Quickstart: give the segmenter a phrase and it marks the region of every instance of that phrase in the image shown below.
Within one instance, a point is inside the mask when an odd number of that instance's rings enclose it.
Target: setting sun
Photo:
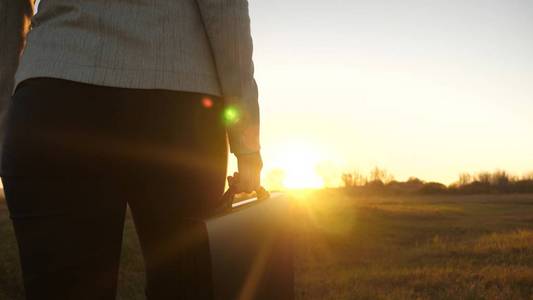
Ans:
[[[298,142],[292,142],[281,147],[275,160],[276,166],[284,172],[283,186],[287,188],[319,188],[324,186],[323,180],[317,173],[316,168],[322,158],[320,154],[314,146],[306,143]]]

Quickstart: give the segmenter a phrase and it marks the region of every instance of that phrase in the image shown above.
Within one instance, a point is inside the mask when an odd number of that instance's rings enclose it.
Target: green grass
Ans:
[[[296,261],[296,291],[299,299],[533,299],[533,195],[489,195],[469,196],[355,197],[347,195],[338,190],[326,190],[294,196],[297,207],[295,221]],[[0,202],[0,299],[21,299],[20,274],[16,252],[16,246],[4,202]],[[143,299],[143,268],[133,224],[129,218],[126,226],[119,285],[119,299]]]

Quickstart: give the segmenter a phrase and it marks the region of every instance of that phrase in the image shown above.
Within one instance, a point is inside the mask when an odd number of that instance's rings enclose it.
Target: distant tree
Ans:
[[[354,186],[354,179],[352,174],[350,173],[343,173],[341,177],[342,180],[345,187],[350,187]]]
[[[365,185],[366,188],[374,189],[378,189],[380,190],[384,188],[385,186],[385,184],[380,180],[372,180],[368,182]]]
[[[362,174],[362,173],[355,169],[352,173],[346,172],[341,175],[341,180],[344,186],[346,187],[350,187],[354,186],[358,187],[363,186],[368,182],[368,178]]]
[[[384,169],[382,169],[376,166],[371,170],[370,175],[370,181],[373,182],[381,182],[385,184],[390,182],[394,180],[394,177],[390,174]]]
[[[471,175],[468,173],[462,173],[459,175],[459,179],[458,184],[460,186],[464,186],[469,184],[472,183],[473,179],[472,175]]]
[[[477,174],[476,179],[478,182],[486,185],[490,185],[491,181],[491,177],[492,177],[490,172],[485,172],[485,171]]]
[[[527,173],[522,176],[521,179],[522,180],[533,180],[533,171],[528,173]]]
[[[509,175],[509,179],[510,183],[516,182],[521,180],[519,176],[513,175]]]
[[[374,167],[370,172],[370,181],[372,182],[379,181],[383,181],[382,179],[384,176],[384,171],[377,167]]]
[[[424,181],[416,177],[410,177],[403,185],[403,189],[410,192],[416,192],[420,190],[424,185]]]
[[[390,183],[391,182],[395,181],[395,177],[391,174],[387,174],[387,176],[385,178],[383,182],[386,184]]]
[[[500,187],[508,186],[510,182],[510,176],[506,171],[500,170],[496,170],[491,176],[490,181],[491,185],[495,186]]]
[[[444,184],[436,182],[428,182],[430,183],[425,183],[421,189],[420,190],[421,193],[426,194],[438,194],[446,192],[447,188]]]
[[[352,173],[345,173],[342,177],[345,186],[358,186],[363,188],[351,191],[392,195],[411,194],[421,193],[422,194],[473,194],[496,193],[533,193],[533,172],[528,173],[520,177],[510,174],[504,170],[496,170],[492,172],[483,171],[473,175],[469,173],[460,173],[458,181],[447,186],[437,182],[426,182],[416,177],[410,177],[406,182],[397,181],[384,169],[375,166],[370,172],[368,179],[356,171]]]
[[[519,179],[512,181],[512,189],[514,192],[523,193],[533,193],[533,172],[528,174],[524,175]]]
[[[418,178],[413,176],[411,176],[407,181],[407,183],[415,185],[416,184],[423,184],[424,182]]]
[[[355,187],[356,186],[361,186],[365,185],[368,181],[367,177],[363,175],[364,174],[358,171],[359,170],[354,170],[353,175],[353,179]]]
[[[527,190],[522,182],[521,184],[518,177],[510,175],[507,171],[501,170],[496,170],[493,172],[481,172],[474,176],[472,176],[473,180],[468,183],[468,176],[462,174],[458,183],[456,186],[450,186],[449,189],[455,192],[472,194],[487,193],[497,193],[520,192]]]

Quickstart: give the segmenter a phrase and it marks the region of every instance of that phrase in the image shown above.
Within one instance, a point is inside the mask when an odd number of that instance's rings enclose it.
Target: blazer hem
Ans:
[[[14,91],[19,83],[27,79],[41,77],[57,78],[95,85],[123,88],[148,89],[159,89],[202,93],[220,97],[222,95],[217,76],[216,75],[193,73],[185,73],[177,71],[166,70],[138,69],[125,69],[102,66],[87,65],[77,64],[72,62],[56,61],[48,59],[32,59],[29,61],[23,61],[19,67],[15,76]]]

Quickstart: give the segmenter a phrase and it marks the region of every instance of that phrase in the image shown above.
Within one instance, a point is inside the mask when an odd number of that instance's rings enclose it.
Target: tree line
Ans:
[[[425,181],[415,177],[411,177],[405,181],[397,181],[387,170],[376,167],[367,175],[357,172],[343,173],[341,178],[345,189],[353,192],[368,193],[403,194],[483,194],[487,193],[491,194],[504,193],[533,193],[533,172],[522,176],[515,176],[503,170],[497,170],[492,172],[466,173],[460,174],[458,180],[450,185],[446,185],[438,182]]]

